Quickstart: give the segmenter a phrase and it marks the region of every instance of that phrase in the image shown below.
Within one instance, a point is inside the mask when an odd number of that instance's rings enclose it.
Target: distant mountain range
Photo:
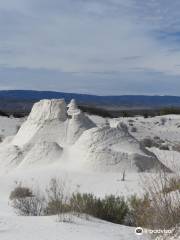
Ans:
[[[180,96],[162,96],[132,95],[110,96],[102,96],[83,94],[70,93],[58,92],[48,91],[14,90],[9,90],[7,91],[0,91],[0,100],[13,101],[26,101],[33,102],[42,99],[60,98],[64,98],[67,102],[74,98],[81,104],[105,105],[110,106],[115,106],[142,107],[151,107],[174,106],[180,106]]]
[[[15,110],[22,112],[26,112],[30,110],[34,102],[41,100],[41,99],[64,98],[66,102],[69,102],[72,98],[76,99],[79,105],[97,107],[109,109],[147,109],[167,107],[180,107],[180,96],[158,96],[136,95],[132,95],[110,96],[102,96],[83,94],[69,93],[48,91],[18,90],[9,90],[7,91],[0,91],[0,110],[4,110],[9,111]]]

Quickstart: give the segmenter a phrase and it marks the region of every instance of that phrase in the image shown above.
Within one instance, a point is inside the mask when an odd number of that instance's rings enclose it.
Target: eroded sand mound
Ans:
[[[63,150],[63,148],[59,146],[56,142],[47,142],[43,141],[38,143],[37,143],[31,148],[30,149],[25,156],[22,162],[21,167],[24,166],[29,166],[35,164],[36,165],[50,164],[59,160],[60,160]]]
[[[127,128],[124,124],[120,124],[115,128],[111,128],[110,126],[106,126],[99,128],[94,128],[84,132],[83,134],[74,146],[74,151],[78,150],[79,154],[82,155],[78,158],[83,159],[82,164],[91,168],[100,170],[111,171],[122,171],[123,169],[127,171],[145,171],[154,170],[163,165],[158,161],[155,155],[150,152],[143,147],[133,136],[129,134]]]
[[[97,127],[95,123],[86,115],[78,109],[76,102],[72,100],[67,108],[64,99],[55,99],[51,100],[42,100],[34,105],[30,114],[26,121],[22,126],[14,138],[4,142],[0,149],[0,163],[3,170],[3,165],[5,169],[21,166],[32,166],[50,164],[56,162],[61,166],[65,161],[72,165],[80,169],[104,171],[120,171],[124,170],[129,171],[147,171],[156,169],[163,166],[158,160],[155,155],[144,148],[128,131],[126,125],[120,124],[116,127],[111,127],[107,124],[101,127]]]

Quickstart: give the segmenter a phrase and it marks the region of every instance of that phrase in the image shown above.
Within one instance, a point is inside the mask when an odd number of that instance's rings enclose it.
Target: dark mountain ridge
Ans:
[[[67,101],[69,101],[73,98],[74,98],[81,104],[93,104],[97,105],[116,106],[143,107],[159,107],[176,106],[180,106],[180,96],[158,96],[156,95],[152,96],[144,95],[131,95],[109,96],[103,96],[83,94],[58,92],[48,91],[21,90],[8,90],[6,91],[0,91],[0,100],[12,101],[26,101],[33,102],[41,99],[48,98],[46,99],[57,98],[63,98]]]
[[[9,90],[5,91],[0,91],[0,110],[8,114],[14,113],[23,115],[27,115],[31,109],[32,105],[36,102],[42,99],[49,99],[64,98],[67,103],[73,98],[75,98],[80,106],[84,110],[89,109],[87,110],[93,112],[104,111],[108,111],[113,112],[112,116],[119,116],[119,113],[123,111],[134,111],[138,113],[138,111],[156,111],[161,108],[166,108],[171,107],[180,108],[180,96],[163,96],[133,95],[109,96],[103,96],[84,94],[70,93],[46,91],[22,90]]]

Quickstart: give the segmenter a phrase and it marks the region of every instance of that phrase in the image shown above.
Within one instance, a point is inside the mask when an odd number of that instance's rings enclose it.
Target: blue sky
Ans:
[[[174,0],[95,0],[7,0],[0,3],[0,89],[25,89],[52,90],[70,92],[89,93],[103,95],[134,94],[159,94],[180,95],[180,0]]]

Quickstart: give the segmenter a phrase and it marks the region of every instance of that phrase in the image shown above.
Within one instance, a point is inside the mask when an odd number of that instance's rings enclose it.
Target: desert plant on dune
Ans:
[[[17,187],[11,192],[10,197],[13,206],[16,210],[18,214],[26,216],[51,215],[58,215],[59,221],[66,221],[67,213],[73,213],[77,215],[81,215],[84,214],[88,215],[119,224],[123,223],[125,218],[128,211],[128,205],[123,197],[116,196],[112,195],[106,196],[101,199],[92,194],[88,194],[74,193],[71,196],[67,190],[67,186],[66,182],[56,179],[52,179],[46,190],[46,194],[45,198],[39,191],[34,191],[29,188],[21,186],[22,187]]]
[[[101,219],[115,223],[122,224],[128,211],[128,206],[126,202],[123,197],[117,197],[113,195],[105,196],[105,197],[101,199],[96,197],[92,194],[85,194],[75,193],[77,194],[73,194],[70,200],[70,204],[72,211],[76,212],[77,213],[84,213]]]
[[[12,205],[16,210],[16,211],[19,215],[28,216],[37,216],[44,215],[45,213],[46,208],[44,207],[46,206],[45,197],[39,192],[41,191],[36,191],[34,194],[33,192],[30,188],[21,186],[21,184],[15,188],[10,194],[10,198]]]
[[[67,187],[67,182],[64,181],[56,178],[52,178],[54,179],[51,179],[49,185],[46,189],[47,197],[47,211],[48,215],[53,215],[57,214],[59,215],[65,213],[69,211],[69,195]]]
[[[158,228],[163,228],[168,229],[174,227],[180,223],[180,189],[178,183],[178,176],[171,178],[166,172],[162,171],[161,171],[158,176],[158,177],[153,178],[150,183],[146,187],[146,191],[149,195],[150,201],[151,199],[151,204],[153,213],[153,217],[149,222],[150,227],[155,228],[160,227]]]
[[[172,176],[163,171],[161,171],[157,176],[151,174],[149,179],[147,178],[143,180],[144,191],[144,195],[141,197],[134,195],[130,197],[126,200],[122,197],[113,195],[106,196],[102,198],[96,197],[94,194],[88,193],[83,194],[78,192],[70,194],[67,187],[67,182],[57,179],[52,179],[47,188],[45,198],[40,192],[31,190],[30,188],[24,187],[22,185],[18,186],[11,192],[10,197],[13,206],[19,214],[27,216],[32,215],[36,216],[39,215],[58,215],[58,220],[71,222],[71,218],[65,219],[73,214],[80,216],[80,215],[91,216],[118,224],[125,224],[131,226],[140,226],[149,229],[175,229],[180,223],[180,182],[178,177],[174,175]]]
[[[137,195],[133,195],[128,198],[129,210],[129,211],[126,217],[126,224],[132,226],[136,226],[136,227],[140,226],[143,227],[147,227],[149,223],[149,218],[152,218],[153,216],[152,208],[151,205],[151,201],[148,194],[146,194],[142,197],[138,197]]]
[[[170,179],[169,177],[168,183],[164,186],[163,191],[163,192],[168,193],[170,193],[174,191],[180,191],[180,177],[171,177]]]
[[[150,229],[172,229],[176,230],[180,223],[180,192],[179,179],[177,175],[172,177],[166,173],[168,172],[161,171],[158,175],[149,178],[144,180],[143,184],[145,193],[143,197],[133,196],[129,198],[129,206],[130,210],[128,216],[129,225],[138,226],[144,227]]]
[[[21,186],[21,182],[10,194],[10,200],[18,199],[22,198],[31,197],[33,196],[33,194],[30,188]]]

